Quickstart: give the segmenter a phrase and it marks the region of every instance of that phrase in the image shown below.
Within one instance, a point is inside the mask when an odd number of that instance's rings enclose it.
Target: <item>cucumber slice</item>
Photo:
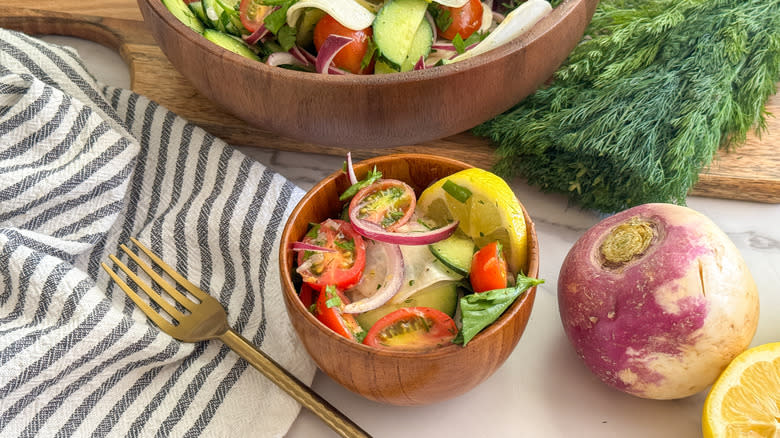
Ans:
[[[315,26],[325,14],[325,12],[316,8],[306,8],[300,18],[297,24],[296,38],[296,42],[299,46],[306,47],[313,47],[313,35]]]
[[[399,69],[390,63],[391,62],[386,60],[381,56],[375,61],[374,74],[380,74],[395,73],[399,72]]]
[[[240,16],[238,10],[239,1],[231,0],[202,0],[202,5],[207,20],[206,22],[207,26],[218,31],[238,36],[242,35],[243,26],[240,22]]]
[[[400,68],[408,57],[416,32],[424,18],[428,2],[424,0],[389,0],[376,15],[373,25],[374,40],[381,55],[388,61],[395,66]]]
[[[394,311],[404,307],[429,307],[437,309],[451,316],[454,316],[458,301],[458,293],[457,282],[448,281],[444,281],[432,285],[416,293],[400,303],[394,303],[390,301],[378,308],[370,311],[355,315],[356,319],[363,329],[368,331],[373,324],[384,316]]]
[[[226,49],[250,59],[260,61],[259,57],[240,39],[229,34],[212,29],[204,29],[203,36],[210,41]]]
[[[421,57],[426,58],[430,53],[433,41],[433,32],[430,24],[427,20],[423,20],[420,24],[414,36],[406,59],[401,66],[401,71],[410,71],[414,69],[414,67]]]
[[[203,32],[205,28],[203,23],[196,17],[183,0],[162,0],[163,5],[178,19],[187,26],[199,33]]]
[[[409,52],[405,61],[401,64],[400,68],[392,62],[381,56],[376,60],[374,70],[375,74],[379,74],[392,73],[402,71],[411,71],[419,60],[421,56],[424,60],[430,54],[432,46],[433,32],[431,26],[427,20],[423,20],[418,28],[413,39]]]
[[[207,18],[204,10],[202,1],[197,1],[186,4],[189,8],[199,20],[203,23],[207,23]]]
[[[438,260],[447,267],[459,274],[465,276],[469,274],[471,266],[473,255],[475,251],[475,245],[472,239],[459,231],[447,238],[428,246],[430,250]]]

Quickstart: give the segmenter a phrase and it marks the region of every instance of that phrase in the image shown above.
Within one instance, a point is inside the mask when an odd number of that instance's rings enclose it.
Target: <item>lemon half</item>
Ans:
[[[763,345],[749,349],[735,358],[717,379],[706,399],[704,406],[702,424],[704,437],[775,437],[780,435],[780,342]]]
[[[460,220],[459,229],[471,238],[480,247],[497,240],[503,246],[511,272],[527,272],[527,238],[526,225],[522,207],[512,190],[504,180],[491,172],[477,168],[469,168],[441,179],[426,189],[420,196],[417,202],[417,208],[427,217],[441,223],[453,220]],[[445,185],[465,190],[466,196],[455,197],[445,189]]]

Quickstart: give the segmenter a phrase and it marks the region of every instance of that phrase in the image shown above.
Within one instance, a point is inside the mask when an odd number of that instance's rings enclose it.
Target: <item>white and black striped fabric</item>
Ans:
[[[155,103],[132,92],[98,84],[72,49],[56,46],[19,33],[0,29],[0,436],[283,436],[299,412],[299,406],[219,341],[191,344],[178,342],[155,328],[99,266],[133,235],[195,283],[219,299],[228,311],[229,324],[308,384],[316,368],[296,339],[283,306],[278,277],[277,250],[284,221],[303,193],[289,181]]]

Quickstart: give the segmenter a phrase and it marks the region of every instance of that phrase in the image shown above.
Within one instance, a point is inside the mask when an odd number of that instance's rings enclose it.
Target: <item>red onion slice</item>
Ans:
[[[347,152],[347,172],[351,186],[357,183],[358,181],[355,174],[351,157],[351,152]]]
[[[441,50],[452,51],[456,51],[455,47],[452,43],[448,42],[440,41],[441,42],[437,42],[432,45],[432,49]]]
[[[308,51],[302,48],[296,46],[297,49],[310,64],[316,64],[317,58],[316,56],[312,54]],[[328,69],[328,74],[333,74],[342,75],[349,73],[343,70],[342,70],[330,65]]]
[[[258,29],[249,35],[242,37],[246,43],[250,45],[254,45],[266,35],[270,32],[265,26],[266,25],[261,25]]]
[[[384,253],[384,265],[386,269],[385,279],[381,283],[381,287],[370,296],[348,304],[343,309],[343,313],[360,313],[372,310],[381,306],[391,299],[400,289],[403,283],[404,277],[404,265],[402,252],[398,245],[376,242],[372,242],[370,249],[368,246],[366,251],[379,250]]]
[[[452,51],[456,52],[458,50],[453,43],[448,42],[444,41],[440,41],[432,45],[432,48],[438,50]],[[478,43],[473,43],[465,48],[463,52],[470,50],[478,45]]]
[[[358,233],[367,238],[378,241],[387,243],[403,245],[425,245],[437,242],[450,236],[457,229],[459,222],[455,221],[444,226],[433,230],[422,232],[396,232],[388,231],[376,224],[357,217],[356,209],[352,209],[349,213],[351,223],[353,227]]]
[[[333,59],[340,50],[353,41],[352,38],[334,34],[330,34],[323,43],[317,55],[315,66],[317,73],[326,74],[330,73],[330,67]]]
[[[304,50],[297,46],[293,46],[288,52],[297,59],[304,65],[310,65],[314,63],[314,58],[313,55],[311,60],[306,57],[304,53]]]
[[[414,66],[414,70],[421,70],[426,68],[424,56],[421,56]]]
[[[310,251],[323,252],[327,252],[331,253],[336,251],[335,249],[323,247],[307,243],[301,242],[296,242],[292,244],[292,251]]]
[[[316,62],[316,56],[311,53],[305,49],[304,49],[297,46],[296,47],[298,50],[311,64],[315,64]]]
[[[250,45],[254,45],[260,40],[264,38],[269,32],[269,31],[264,24],[261,24],[258,29],[253,32],[249,35],[242,37],[246,43]],[[272,10],[268,12],[269,14],[279,8],[279,6],[275,6]]]

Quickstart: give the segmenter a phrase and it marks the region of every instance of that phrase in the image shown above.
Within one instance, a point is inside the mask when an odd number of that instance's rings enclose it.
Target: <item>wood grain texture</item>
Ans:
[[[227,51],[208,41],[175,18],[159,0],[138,0],[138,5],[156,41],[175,68],[207,98],[253,126],[268,127],[269,131],[301,141],[353,149],[380,148],[420,143],[453,135],[473,127],[509,109],[517,102],[533,92],[550,77],[581,39],[599,0],[567,0],[543,18],[531,29],[514,40],[483,55],[442,67],[396,74],[364,75],[323,75],[272,67]]]
[[[344,172],[336,172],[311,189],[292,212],[282,232],[279,260],[284,301],[292,324],[310,355],[324,372],[336,381],[350,390],[373,400],[396,405],[420,405],[445,400],[467,392],[494,373],[508,357],[520,340],[530,316],[535,298],[536,287],[531,288],[511,305],[494,324],[488,327],[470,341],[466,348],[453,344],[422,352],[409,352],[376,349],[352,342],[330,330],[316,319],[302,303],[292,282],[293,258],[292,243],[301,240],[307,231],[310,223],[318,223],[329,217],[337,217],[341,211],[339,203],[334,201],[350,185]],[[418,193],[434,181],[470,166],[462,162],[442,157],[417,154],[399,154],[362,161],[354,167],[359,179],[376,166],[386,177],[403,180],[411,185]],[[539,246],[533,222],[524,209],[528,241],[528,277],[537,278],[539,269]]]
[[[4,0],[0,10],[0,26],[35,34],[53,34],[74,36],[95,41],[117,50],[129,66],[131,77],[131,88],[201,126],[209,132],[233,144],[292,151],[345,155],[346,149],[298,141],[251,126],[219,109],[201,94],[174,68],[154,41],[134,0],[64,0],[35,2],[35,9],[29,9],[31,2],[24,0]],[[699,182],[692,191],[693,195],[774,203],[780,203],[780,119],[770,115],[767,121],[768,130],[760,136],[752,134],[732,152],[721,151],[716,155],[711,166],[700,174]],[[414,145],[386,149],[368,149],[352,150],[357,160],[396,152],[421,152],[457,158],[480,167],[489,168],[495,161],[494,148],[486,139],[464,132]],[[780,115],[780,96],[775,95],[766,103],[769,114]]]

